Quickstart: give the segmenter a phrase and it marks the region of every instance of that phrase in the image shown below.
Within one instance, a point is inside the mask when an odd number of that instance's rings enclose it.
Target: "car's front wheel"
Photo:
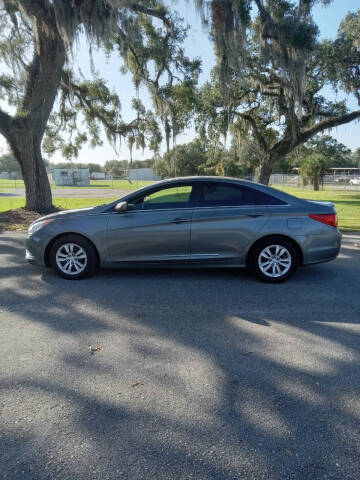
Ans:
[[[292,241],[281,237],[273,236],[258,242],[250,252],[248,264],[251,270],[262,280],[272,283],[279,283],[284,281],[291,277],[297,268],[299,261],[299,256],[296,248]]]
[[[98,265],[98,260],[96,251],[93,245],[85,238],[79,235],[69,234],[70,235],[65,235],[56,240],[52,246],[50,253],[50,261],[52,266],[58,274],[64,278],[73,280],[91,276],[95,271]]]

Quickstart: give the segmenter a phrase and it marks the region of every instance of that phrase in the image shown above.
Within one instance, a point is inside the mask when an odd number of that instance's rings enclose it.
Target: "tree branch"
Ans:
[[[19,7],[20,12],[25,11],[28,16],[37,18],[44,19],[48,18],[49,12],[53,12],[52,8],[50,4],[47,0],[21,0],[21,2],[17,2]]]
[[[268,152],[268,145],[264,137],[258,128],[255,121],[251,116],[252,115],[236,112],[233,113],[248,122],[251,126],[254,134],[262,149],[266,152]]]
[[[298,145],[305,142],[315,135],[327,129],[334,128],[334,127],[348,123],[360,117],[360,110],[355,111],[338,117],[332,117],[325,120],[321,121],[314,125],[310,128],[301,133],[297,142],[296,141],[296,145]]]
[[[12,117],[8,114],[2,110],[0,108],[0,134],[2,134],[6,139],[9,132],[10,126],[11,120],[12,122]]]
[[[163,21],[163,23],[168,27],[166,28],[171,28],[171,23],[169,19],[165,10],[158,10],[150,8],[148,8],[144,6],[139,4],[134,3],[130,5],[130,7],[133,11],[137,13],[141,13],[145,14],[149,16],[155,17]]]

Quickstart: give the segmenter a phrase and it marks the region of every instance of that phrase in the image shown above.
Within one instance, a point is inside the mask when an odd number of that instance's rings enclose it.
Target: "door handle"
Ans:
[[[190,221],[188,219],[180,218],[176,218],[172,221],[170,222],[173,223],[178,224]]]
[[[251,218],[255,218],[264,216],[264,214],[247,214],[246,216]]]

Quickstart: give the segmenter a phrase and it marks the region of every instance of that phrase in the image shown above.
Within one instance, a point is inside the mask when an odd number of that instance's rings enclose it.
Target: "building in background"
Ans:
[[[133,182],[140,181],[152,181],[161,180],[161,177],[158,176],[154,173],[152,168],[139,168],[137,169],[129,169],[128,176],[130,182],[135,181]]]
[[[90,175],[91,180],[112,180],[112,175],[108,175],[103,172],[92,172]]]
[[[85,187],[90,185],[90,178],[89,169],[79,169],[55,168],[51,170],[52,178],[56,186],[83,186]]]

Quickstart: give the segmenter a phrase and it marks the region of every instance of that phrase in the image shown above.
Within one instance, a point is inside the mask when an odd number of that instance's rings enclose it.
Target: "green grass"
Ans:
[[[360,192],[332,191],[328,190],[324,191],[317,191],[305,190],[294,187],[275,187],[280,190],[298,197],[310,200],[329,201],[335,204],[335,207],[338,215],[339,227],[342,230],[360,231]]]
[[[53,204],[57,207],[61,209],[72,209],[100,205],[106,203],[110,203],[116,200],[119,197],[112,197],[110,198],[53,198]],[[4,197],[0,199],[0,212],[6,212],[4,211],[20,208],[25,206],[25,199],[21,197]]]
[[[23,180],[16,180],[0,179],[0,192],[6,191],[10,189],[17,188],[22,188],[24,187],[24,183]]]

